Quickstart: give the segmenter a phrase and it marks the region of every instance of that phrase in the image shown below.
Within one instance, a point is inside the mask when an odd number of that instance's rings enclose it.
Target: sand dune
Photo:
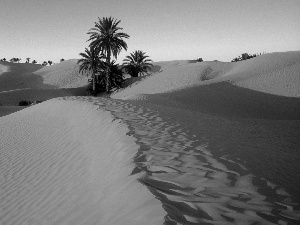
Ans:
[[[300,52],[269,53],[249,60],[235,63],[182,61],[157,62],[149,75],[128,80],[126,88],[115,93],[110,98],[74,97],[56,98],[0,118],[0,186],[0,223],[8,224],[200,224],[297,224],[300,219],[300,197],[299,193],[300,167],[299,142],[300,130],[300,82],[299,78]],[[87,77],[80,77],[76,71],[76,60],[71,61],[38,70],[31,69],[28,73],[36,83],[19,88],[11,84],[10,89],[1,88],[0,99],[7,104],[23,97],[32,98],[39,96],[46,99],[74,94],[79,95]],[[39,77],[38,84],[35,76]]]
[[[134,167],[132,160],[138,149],[134,138],[126,135],[128,128],[122,124],[120,120],[116,120],[107,112],[102,111],[91,103],[77,100],[51,100],[35,106],[30,107],[9,116],[1,117],[1,142],[0,146],[1,152],[1,179],[0,206],[1,210],[0,219],[1,224],[118,224],[162,224],[164,214],[159,201],[143,186],[137,180],[141,175],[129,176]]]
[[[0,103],[5,106],[17,106],[20,101],[24,100],[33,102],[39,100],[46,100],[57,97],[68,96],[79,96],[84,95],[88,79],[87,75],[81,75],[78,71],[79,67],[77,64],[77,60],[68,60],[63,62],[49,66],[44,66],[27,63],[20,63],[0,62],[2,74],[0,77]],[[4,114],[4,108],[0,107],[0,111]]]
[[[85,87],[81,88],[58,88],[36,89],[23,89],[15,90],[4,92],[0,92],[0,98],[3,105],[10,106],[14,105],[15,107],[20,101],[25,100],[33,102],[37,100],[43,101],[46,100],[53,98],[65,96],[82,96],[84,93],[86,89]]]
[[[130,89],[125,90],[113,96],[118,98],[140,94],[150,94],[163,93],[183,89],[190,87],[200,86],[218,82],[229,81],[238,86],[253,90],[276,95],[292,97],[298,97],[300,94],[300,89],[299,85],[300,81],[299,73],[300,65],[300,52],[287,52],[283,53],[272,53],[263,55],[244,61],[233,63],[227,63],[215,61],[211,62],[178,61],[172,62],[159,63],[161,73],[155,73],[144,82]]]
[[[43,79],[43,83],[62,88],[71,88],[82,87],[87,85],[88,79],[86,75],[79,74],[79,66],[77,63],[78,59],[74,59],[70,60],[64,61],[58,64],[55,64],[51,66],[45,67],[35,72],[35,74],[40,75]]]
[[[7,91],[16,89],[33,88],[37,88],[41,87],[45,88],[49,87],[47,85],[43,85],[41,77],[34,74],[34,72],[42,68],[44,66],[34,64],[24,63],[23,63],[22,63],[0,62],[0,65],[4,66],[7,68],[5,73],[4,71],[0,76],[0,93],[3,91]]]
[[[9,69],[10,68],[6,65],[4,65],[0,64],[0,75],[3,73],[7,72]]]

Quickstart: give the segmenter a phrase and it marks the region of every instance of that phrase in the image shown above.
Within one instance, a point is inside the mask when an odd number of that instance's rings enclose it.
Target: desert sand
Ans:
[[[198,224],[298,224],[300,219],[300,155],[299,151],[300,141],[300,51],[265,54],[255,58],[239,62],[217,62],[175,61],[155,63],[149,75],[128,79],[125,88],[114,93],[109,98],[82,96],[87,82],[87,76],[78,74],[75,59],[47,67],[0,62],[0,113],[0,180],[0,224]],[[48,100],[11,114],[20,100]]]

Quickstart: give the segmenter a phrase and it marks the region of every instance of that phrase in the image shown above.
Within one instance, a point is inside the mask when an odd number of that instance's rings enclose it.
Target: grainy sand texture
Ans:
[[[0,62],[0,117],[0,186],[0,224],[137,224],[298,224],[300,220],[300,151],[300,51],[265,54],[242,62],[219,62],[173,61],[156,63],[148,75],[127,80],[124,88],[107,97],[95,97],[83,96],[88,76],[78,74],[77,60],[71,60],[47,67]],[[14,108],[20,100],[48,100],[39,104],[24,108]]]

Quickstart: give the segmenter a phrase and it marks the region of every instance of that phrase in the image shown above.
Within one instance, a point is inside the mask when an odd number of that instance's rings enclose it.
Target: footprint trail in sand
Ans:
[[[292,224],[299,219],[299,213],[292,208],[298,204],[293,203],[286,192],[282,189],[271,183],[250,173],[245,167],[231,160],[216,157],[206,150],[205,143],[190,135],[177,124],[160,117],[158,113],[148,108],[139,107],[119,100],[103,99],[94,103],[103,109],[108,110],[115,116],[121,119],[129,126],[130,130],[128,134],[135,137],[140,148],[134,159],[136,165],[133,174],[146,170],[146,175],[140,178],[140,182],[147,186],[150,191],[161,201],[167,214],[165,220],[169,222],[177,222],[181,224],[248,224],[256,222],[260,224]]]
[[[293,197],[280,187],[252,173],[247,167],[225,157],[218,157],[208,150],[205,140],[192,135],[190,131],[174,120],[161,116],[158,112],[130,101],[105,98],[79,97],[66,97],[50,100],[5,117],[1,118],[0,143],[0,224],[104,224],[108,225],[139,224],[167,225],[180,224],[295,224],[300,220],[298,204],[293,202]]]

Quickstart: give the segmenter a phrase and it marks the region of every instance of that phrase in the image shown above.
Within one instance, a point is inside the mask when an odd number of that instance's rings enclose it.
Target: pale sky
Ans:
[[[293,51],[300,51],[300,0],[146,0],[0,0],[0,58],[9,59],[13,57],[21,58],[23,63],[27,57],[37,60],[39,64],[46,60],[51,60],[58,63],[61,58],[67,59],[80,58],[79,53],[84,52],[84,48],[89,46],[87,32],[92,28],[99,17],[107,17],[111,16],[122,21],[119,25],[125,33],[129,34],[130,38],[125,40],[128,45],[128,50],[121,53],[118,58],[119,64],[128,55],[135,50],[144,50],[154,62],[161,61],[195,59],[201,57],[206,61],[214,60],[229,61],[245,52],[249,53]]]

